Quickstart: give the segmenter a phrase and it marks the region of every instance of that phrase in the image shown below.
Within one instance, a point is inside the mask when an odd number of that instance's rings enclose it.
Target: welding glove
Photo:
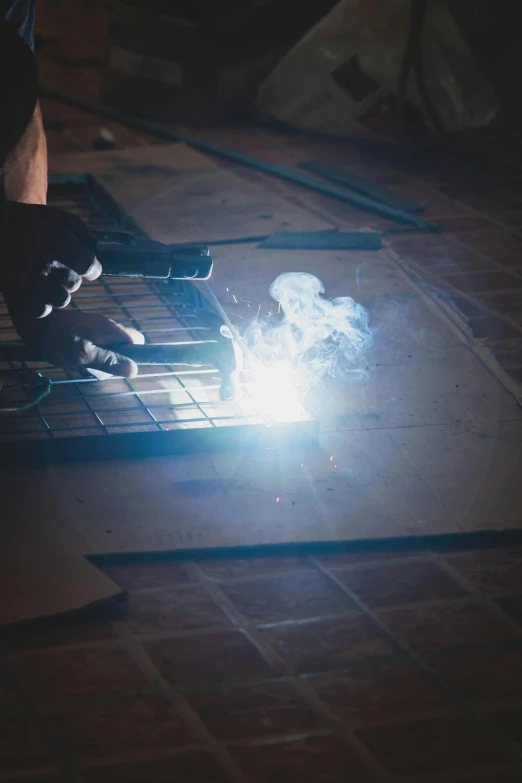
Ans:
[[[72,293],[80,287],[82,279],[95,280],[101,273],[101,266],[92,249],[94,242],[88,230],[77,216],[49,206],[3,201],[0,205],[0,289],[13,320],[26,317],[43,318],[49,315],[54,308],[63,308],[70,302]]]
[[[71,310],[55,310],[47,317],[43,319],[25,318],[14,322],[15,327],[33,355],[58,366],[74,370],[89,369],[102,371],[109,374],[131,378],[138,374],[138,368],[135,362],[125,356],[125,344],[144,344],[144,336],[137,330],[125,327],[100,314]],[[117,351],[108,349],[108,346],[117,347]]]

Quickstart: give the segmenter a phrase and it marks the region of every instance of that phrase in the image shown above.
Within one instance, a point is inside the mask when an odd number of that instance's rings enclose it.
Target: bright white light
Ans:
[[[299,391],[298,374],[289,361],[279,360],[268,366],[258,363],[252,370],[251,377],[246,385],[245,392],[246,399],[258,413],[271,422],[283,423],[284,422],[299,421],[309,418],[300,398]]]

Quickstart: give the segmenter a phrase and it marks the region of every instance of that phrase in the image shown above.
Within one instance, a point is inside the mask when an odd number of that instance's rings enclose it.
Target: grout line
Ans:
[[[468,700],[456,691],[417,653],[384,625],[376,614],[335,576],[313,558],[310,558],[324,575],[334,581],[340,589],[344,591],[370,620],[376,629],[385,636],[393,647],[400,650],[420,671],[449,701],[457,706],[471,718],[490,738],[502,750],[509,753],[512,758],[522,759],[522,750],[518,744],[504,735],[504,733],[486,719],[478,715]]]
[[[215,738],[207,729],[187,700],[178,692],[172,690],[150,658],[140,641],[126,628],[125,621],[116,621],[112,624],[131,655],[147,678],[159,687],[159,693],[167,697],[188,727],[211,754],[215,760],[227,773],[234,783],[250,783],[250,778],[238,766],[225,745]]]
[[[24,712],[38,728],[41,736],[45,744],[58,764],[62,773],[70,783],[86,783],[86,779],[79,766],[75,754],[55,733],[45,720],[41,712],[20,681],[16,672],[10,664],[8,656],[2,645],[0,647],[0,665],[13,689],[18,695],[25,708]]]
[[[522,638],[522,627],[505,612],[487,595],[483,593],[445,559],[444,555],[434,554],[432,557],[432,561],[443,570],[458,584],[468,591],[471,596],[485,605],[496,618],[505,626],[509,628]]]
[[[193,567],[206,591],[219,608],[223,611],[230,620],[235,628],[241,630],[247,638],[255,647],[262,656],[265,661],[277,672],[284,674],[289,674],[289,668],[287,662],[268,644],[265,641],[255,625],[250,623],[241,613],[215,582],[210,581],[195,562]]]
[[[334,716],[306,682],[302,678],[295,675],[290,664],[286,662],[259,631],[260,627],[253,627],[246,622],[242,614],[214,582],[210,582],[198,566],[194,563],[194,568],[198,571],[203,584],[213,599],[241,629],[249,640],[261,654],[266,662],[277,671],[281,671],[287,675],[286,680],[300,695],[303,700],[313,709],[324,717],[336,735],[347,736],[357,755],[363,759],[373,771],[383,779],[390,779],[385,769],[377,759],[361,742],[344,722]]]

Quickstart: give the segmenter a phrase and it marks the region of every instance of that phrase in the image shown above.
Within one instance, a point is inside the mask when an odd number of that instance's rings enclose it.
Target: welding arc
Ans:
[[[203,152],[218,156],[308,189],[336,199],[362,209],[398,222],[410,225],[422,231],[431,232],[439,232],[437,224],[424,220],[406,211],[372,199],[355,192],[323,182],[284,166],[271,164],[253,156],[194,137],[172,129],[162,124],[151,122],[108,107],[101,104],[76,97],[66,92],[40,84],[40,95],[50,100],[81,108],[89,112],[170,141],[183,142],[190,146]]]
[[[232,337],[236,342],[241,350],[243,355],[248,355],[254,364],[265,366],[264,362],[258,357],[248,345],[237,329],[233,324],[210,287],[206,281],[198,281],[201,287],[205,289],[204,295],[208,298],[211,303],[222,319],[224,323],[230,331]]]

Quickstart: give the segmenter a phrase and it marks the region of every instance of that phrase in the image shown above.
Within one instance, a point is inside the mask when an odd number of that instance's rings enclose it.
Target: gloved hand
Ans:
[[[14,202],[2,202],[0,206],[0,289],[13,320],[27,317],[42,318],[49,315],[53,308],[63,308],[70,302],[71,294],[80,287],[83,278],[94,281],[101,273],[101,266],[92,249],[94,242],[88,230],[77,216],[52,207]]]
[[[42,360],[69,369],[89,368],[124,377],[131,378],[137,376],[138,368],[135,362],[125,357],[125,344],[144,344],[144,335],[134,329],[127,328],[100,314],[71,310],[55,310],[45,319],[15,319],[14,325],[28,348]],[[121,353],[107,350],[107,346],[121,346]]]

